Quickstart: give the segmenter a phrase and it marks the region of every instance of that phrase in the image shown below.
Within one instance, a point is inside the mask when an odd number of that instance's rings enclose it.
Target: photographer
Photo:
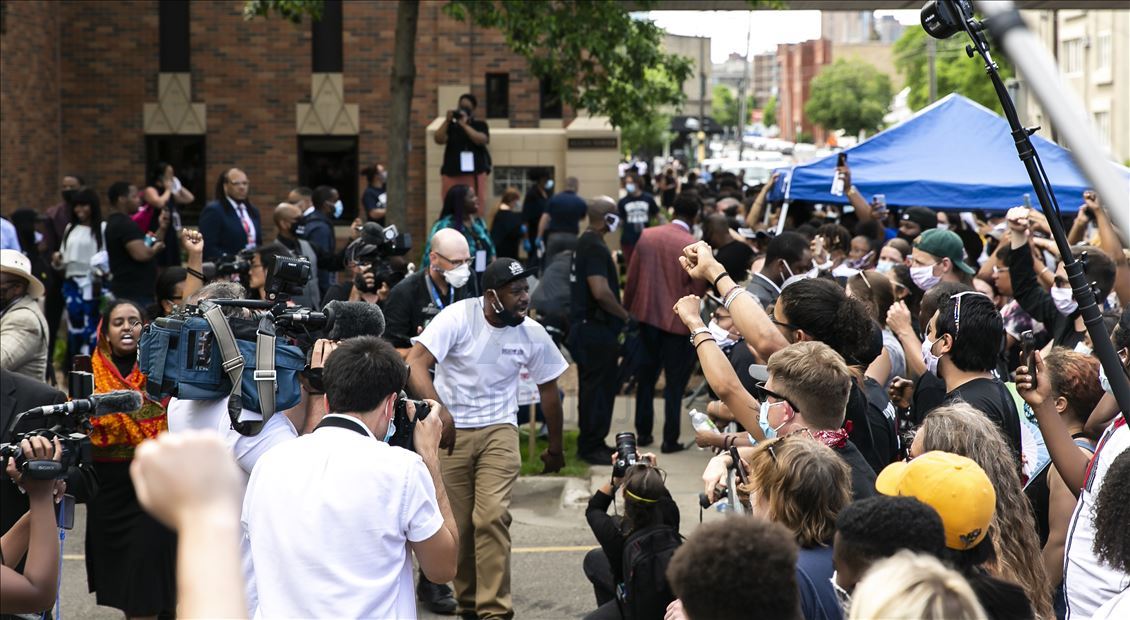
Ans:
[[[410,388],[413,394],[442,401],[452,412],[444,418],[443,469],[451,491],[452,506],[464,540],[459,555],[459,569],[454,582],[460,613],[506,618],[514,614],[510,589],[510,497],[520,469],[517,420],[519,373],[525,366],[538,389],[549,432],[549,447],[541,456],[547,473],[558,471],[565,465],[562,444],[562,412],[557,380],[569,366],[543,327],[525,315],[529,305],[528,272],[514,259],[499,259],[488,265],[483,278],[484,296],[459,301],[443,310],[413,342],[407,361],[412,368]],[[435,368],[434,384],[430,371]]]
[[[430,321],[447,306],[463,299],[468,295],[472,259],[466,239],[454,229],[440,229],[430,239],[429,265],[425,269],[412,274],[393,287],[383,308],[386,322],[385,338],[405,356],[411,347],[410,339],[420,334]]]
[[[289,203],[280,203],[276,208],[273,216],[277,231],[276,243],[283,245],[296,257],[305,257],[311,264],[312,273],[318,273],[318,261],[317,252],[309,242],[298,237],[297,232],[302,217],[299,207]],[[308,307],[314,307],[318,305],[322,297],[318,282],[316,277],[312,277],[303,285],[301,293],[294,295],[293,299],[297,305]]]
[[[293,258],[294,254],[280,243],[276,242],[256,248],[252,253],[248,275],[248,291],[251,297],[264,300],[268,300],[268,292],[272,286],[279,284],[273,281],[272,273],[275,267],[276,262],[279,257]]]
[[[9,614],[36,613],[47,611],[56,597],[60,564],[53,496],[61,497],[59,481],[24,478],[17,473],[14,461],[9,461],[6,472],[28,495],[30,510],[5,533],[0,541],[0,585],[0,613]],[[57,438],[53,443],[42,437],[32,437],[21,442],[22,454],[29,455],[29,460],[60,460],[62,448]],[[23,573],[16,572],[15,568],[26,554],[27,560]]]
[[[419,410],[411,403],[397,403],[408,374],[402,359],[388,343],[376,337],[365,336],[344,340],[326,360],[324,379],[329,413],[312,433],[280,446],[263,455],[252,474],[243,505],[242,523],[250,542],[261,617],[416,617],[409,553],[411,549],[428,579],[441,583],[454,577],[459,537],[440,473],[438,448],[442,427],[438,402],[427,402],[432,412],[414,424],[413,445],[416,452],[394,448],[385,442],[396,432],[396,408],[405,405],[405,415],[413,421]]]
[[[453,186],[462,184],[472,187],[477,195],[485,195],[486,187],[486,176],[491,170],[491,159],[486,145],[490,142],[489,127],[486,122],[474,118],[474,112],[478,102],[473,94],[467,93],[460,96],[457,109],[448,111],[444,121],[435,131],[434,140],[436,144],[445,145],[441,174],[442,178],[441,197],[444,197]]]
[[[633,456],[639,461],[617,476],[616,463],[620,454],[613,454],[613,477],[590,498],[586,511],[586,519],[601,548],[588,551],[583,564],[585,574],[593,586],[599,608],[587,616],[588,620],[614,619],[624,617],[622,605],[640,609],[641,597],[633,602],[617,600],[617,586],[626,582],[623,567],[625,550],[631,541],[653,542],[649,534],[664,528],[677,539],[680,519],[679,510],[664,483],[665,474],[656,468],[655,454],[647,453]],[[606,514],[617,489],[623,487],[624,516]],[[668,592],[668,598],[662,601],[661,593],[648,591],[647,598],[655,598],[650,607],[661,614],[674,597]],[[633,596],[631,584],[625,584],[629,596]]]

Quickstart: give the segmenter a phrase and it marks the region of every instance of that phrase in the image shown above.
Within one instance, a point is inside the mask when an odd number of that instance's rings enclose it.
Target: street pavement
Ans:
[[[584,519],[585,497],[609,478],[612,467],[593,467],[590,480],[569,482],[521,481],[515,493],[512,509],[512,593],[517,618],[543,619],[580,618],[596,608],[594,594],[582,571],[582,562],[586,551],[597,545]],[[75,529],[69,532],[65,543],[62,594],[62,618],[71,618],[119,620],[122,616],[120,611],[96,605],[93,594],[88,593],[84,563],[85,507],[76,507]],[[657,445],[640,451],[655,450],[660,467],[667,472],[667,486],[680,508],[682,534],[689,535],[699,523],[698,493],[702,491],[701,472],[711,454],[694,447],[676,454],[659,454]],[[615,433],[622,431],[634,431],[633,416],[634,401],[629,397],[619,397],[607,443],[613,446]],[[575,397],[569,395],[566,400],[566,427],[575,427]],[[693,442],[694,433],[684,412],[682,438],[684,442]],[[655,402],[657,434],[662,424],[662,399]],[[431,620],[448,617],[431,614],[421,608],[420,618]],[[704,511],[703,520],[718,519],[722,516],[713,511]],[[563,496],[573,501],[562,502]]]

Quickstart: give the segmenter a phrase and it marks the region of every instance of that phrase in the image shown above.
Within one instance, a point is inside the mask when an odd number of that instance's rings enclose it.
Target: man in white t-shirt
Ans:
[[[442,426],[439,403],[430,401],[431,414],[413,425],[414,452],[386,444],[396,430],[394,419],[398,398],[407,378],[407,368],[393,346],[372,335],[343,340],[326,360],[323,377],[329,411],[312,433],[274,447],[260,458],[251,476],[243,504],[242,523],[251,545],[259,603],[255,617],[316,618],[416,618],[411,549],[429,581],[444,583],[455,576],[459,534],[444,489],[438,454]],[[414,419],[416,409],[409,403],[406,415]]]
[[[564,464],[562,445],[562,409],[556,381],[568,365],[543,327],[525,315],[529,304],[528,272],[515,260],[501,257],[490,264],[483,274],[483,296],[459,301],[440,312],[413,342],[407,361],[412,368],[409,388],[418,396],[441,401],[450,413],[444,419],[444,436],[439,447],[448,449],[442,459],[443,473],[461,536],[458,572],[454,581],[459,613],[484,618],[508,618],[514,616],[510,588],[510,559],[509,506],[512,488],[520,470],[517,421],[519,376],[524,366],[537,385],[549,433],[549,447],[541,456],[547,472],[558,471]],[[435,367],[434,383],[428,371]]]

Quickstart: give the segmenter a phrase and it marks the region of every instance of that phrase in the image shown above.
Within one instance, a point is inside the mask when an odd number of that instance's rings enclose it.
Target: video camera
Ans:
[[[407,399],[406,393],[402,389],[395,404],[393,420],[395,427],[395,433],[389,440],[388,444],[414,451],[413,436],[415,424],[428,416],[431,411],[430,405],[424,401]],[[415,420],[409,417],[407,410],[407,403],[412,403],[415,408]]]
[[[246,278],[250,270],[252,258],[254,251],[250,249],[240,250],[236,255],[226,254],[220,257],[214,264],[214,277],[223,277],[235,275]]]
[[[626,473],[628,468],[640,462],[637,446],[637,440],[635,434],[631,432],[622,432],[617,434],[615,438],[617,457],[613,467],[612,478],[622,478]]]
[[[362,235],[347,246],[344,256],[347,262],[355,263],[372,272],[375,281],[369,285],[363,275],[355,276],[354,285],[360,292],[373,293],[377,291],[383,282],[392,287],[406,275],[401,269],[397,269],[389,259],[405,255],[412,249],[411,235],[407,233],[400,233],[395,225],[383,226],[375,222],[369,222],[358,228]]]

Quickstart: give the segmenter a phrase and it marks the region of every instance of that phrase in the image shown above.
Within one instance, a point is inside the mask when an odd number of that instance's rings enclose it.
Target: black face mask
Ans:
[[[73,201],[79,190],[73,189],[65,189],[67,190],[62,190],[61,195],[64,202],[71,205]]]
[[[301,238],[305,235],[305,217],[298,217],[291,226],[291,231],[292,235],[296,237]]]
[[[506,309],[498,297],[497,292],[492,291],[495,296],[495,301],[491,302],[492,308],[495,312],[498,319],[505,325],[511,327],[516,327],[522,324],[524,317],[515,312]]]

